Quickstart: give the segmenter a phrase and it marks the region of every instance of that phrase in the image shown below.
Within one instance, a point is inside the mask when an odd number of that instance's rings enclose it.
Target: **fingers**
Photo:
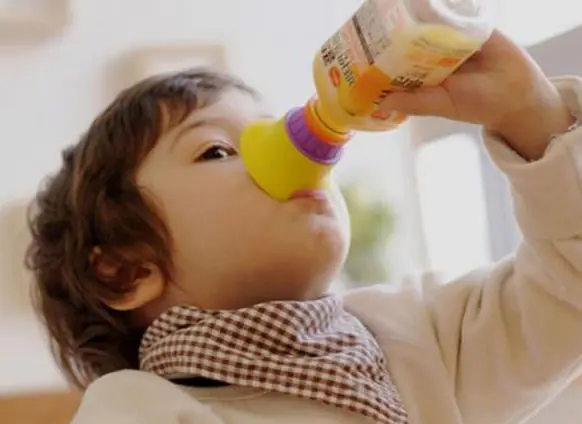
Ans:
[[[513,40],[499,29],[495,29],[487,42],[482,46],[481,53],[488,57],[489,60],[496,60],[496,59],[514,56],[517,52],[522,50],[520,46],[516,44]]]
[[[411,92],[393,92],[386,97],[380,105],[381,109],[386,111],[395,110],[411,115],[422,116],[430,116],[455,117],[455,108],[447,92],[441,87],[430,87]]]

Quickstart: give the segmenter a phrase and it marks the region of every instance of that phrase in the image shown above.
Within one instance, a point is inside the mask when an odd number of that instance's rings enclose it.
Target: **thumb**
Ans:
[[[455,115],[455,110],[454,105],[447,92],[443,87],[438,86],[436,87],[428,87],[408,92],[392,92],[380,103],[379,108],[384,111],[395,110],[409,115],[428,116],[451,117]]]

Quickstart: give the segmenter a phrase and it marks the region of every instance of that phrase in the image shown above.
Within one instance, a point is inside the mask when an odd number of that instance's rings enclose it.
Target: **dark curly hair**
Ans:
[[[137,186],[135,180],[136,171],[163,133],[179,124],[194,110],[211,103],[226,89],[238,89],[257,97],[256,93],[242,82],[230,76],[208,70],[195,69],[177,73],[151,77],[122,92],[94,122],[76,145],[64,150],[62,167],[38,193],[30,209],[29,222],[32,239],[27,255],[27,266],[34,274],[33,300],[50,336],[52,352],[70,381],[81,389],[98,377],[117,370],[138,368],[138,347],[143,331],[131,324],[127,314],[107,307],[105,302],[118,298],[129,292],[142,263],[150,262],[158,266],[169,282],[173,275],[171,235],[152,202]],[[106,253],[109,261],[113,261],[120,271],[110,278],[97,274],[90,257],[96,247]]]

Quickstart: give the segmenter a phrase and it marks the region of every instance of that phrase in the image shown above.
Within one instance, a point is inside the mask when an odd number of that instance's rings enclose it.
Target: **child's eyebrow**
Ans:
[[[224,126],[228,124],[228,120],[224,118],[220,117],[214,118],[202,118],[195,120],[193,120],[184,125],[172,139],[171,142],[170,151],[174,149],[174,148],[183,137],[187,133],[197,128],[208,126],[216,126],[220,127]],[[258,119],[274,119],[274,115],[266,113],[263,113],[259,115]]]
[[[177,134],[172,138],[171,143],[170,150],[173,150],[174,148],[183,137],[185,134],[197,128],[208,126],[222,126],[225,124],[225,120],[222,118],[205,118],[201,119],[195,120],[189,122],[181,128]]]

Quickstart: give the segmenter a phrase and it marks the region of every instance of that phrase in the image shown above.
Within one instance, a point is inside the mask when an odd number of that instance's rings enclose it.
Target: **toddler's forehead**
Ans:
[[[211,120],[220,120],[229,121],[236,125],[245,125],[250,122],[259,119],[273,116],[267,109],[263,101],[245,92],[235,89],[227,89],[213,102],[191,111],[186,118],[184,122],[189,122],[208,119]]]
[[[253,117],[255,120],[257,116],[263,116],[267,112],[266,107],[261,99],[256,98],[248,93],[235,89],[228,89],[222,93],[214,104],[209,107],[214,107],[214,113],[223,114],[224,117],[234,117],[238,116],[243,117]]]

